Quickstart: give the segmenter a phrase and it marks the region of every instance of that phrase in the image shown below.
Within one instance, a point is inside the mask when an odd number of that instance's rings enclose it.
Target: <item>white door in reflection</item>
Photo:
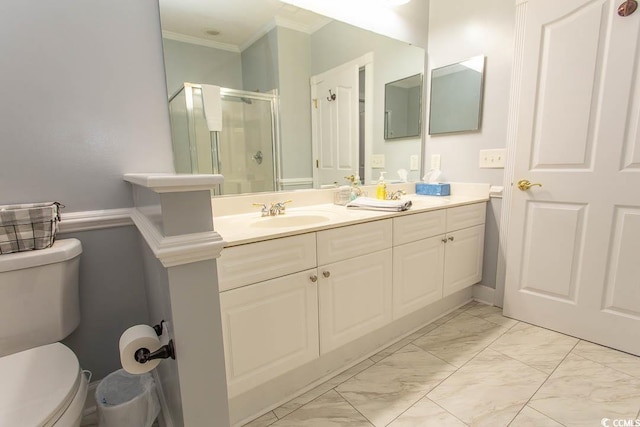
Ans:
[[[352,61],[311,78],[312,118],[312,141],[314,160],[314,187],[319,188],[344,183],[344,176],[358,173],[359,139],[359,70],[361,66],[358,61]]]

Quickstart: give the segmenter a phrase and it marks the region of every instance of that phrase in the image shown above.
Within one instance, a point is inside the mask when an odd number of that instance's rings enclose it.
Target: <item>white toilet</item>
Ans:
[[[57,240],[51,248],[40,250],[0,255],[0,426],[33,427],[39,426],[76,427],[80,425],[87,389],[87,379],[81,370],[76,355],[66,346],[58,342],[77,328],[80,320],[78,289],[79,260],[82,249],[80,241],[76,239]]]

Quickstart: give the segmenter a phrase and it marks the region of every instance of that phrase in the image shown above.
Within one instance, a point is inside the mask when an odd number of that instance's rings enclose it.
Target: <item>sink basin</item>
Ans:
[[[292,215],[287,213],[279,216],[267,217],[260,218],[250,224],[250,227],[261,228],[282,228],[289,227],[306,226],[324,223],[330,220],[328,216],[313,214],[296,214]]]

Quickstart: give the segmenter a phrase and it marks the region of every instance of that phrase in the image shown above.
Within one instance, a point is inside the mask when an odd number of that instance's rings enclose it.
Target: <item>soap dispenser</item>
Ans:
[[[376,198],[382,200],[386,200],[387,192],[387,188],[386,184],[384,180],[384,174],[387,172],[380,172],[380,176],[376,189]]]

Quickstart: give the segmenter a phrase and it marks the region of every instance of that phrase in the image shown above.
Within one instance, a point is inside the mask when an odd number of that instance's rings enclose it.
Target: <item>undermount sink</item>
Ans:
[[[331,219],[327,216],[314,214],[283,214],[277,216],[263,217],[258,219],[250,224],[250,227],[263,228],[280,228],[302,226],[307,226],[327,222]]]

